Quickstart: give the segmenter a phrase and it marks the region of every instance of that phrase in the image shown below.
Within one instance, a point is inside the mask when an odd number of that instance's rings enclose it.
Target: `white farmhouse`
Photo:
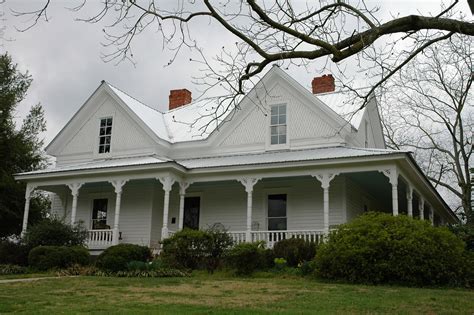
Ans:
[[[82,220],[90,230],[88,244],[91,250],[99,251],[111,245],[123,242],[159,247],[160,240],[185,227],[194,229],[218,226],[227,229],[236,242],[265,240],[269,246],[282,238],[297,237],[317,241],[331,229],[367,211],[384,211],[394,215],[403,214],[429,220],[434,224],[456,222],[456,217],[420,170],[410,153],[386,149],[376,101],[373,97],[364,109],[353,114],[361,101],[348,93],[335,91],[332,75],[315,78],[312,83],[313,93],[304,88],[275,65],[243,100],[236,109],[227,110],[214,101],[204,100],[193,102],[189,90],[171,90],[169,111],[162,113],[146,105],[106,82],[102,83],[47,147],[47,153],[57,158],[56,167],[16,175],[17,179],[27,182],[23,231],[27,230],[29,198],[34,189],[52,192],[52,212],[73,224]]]

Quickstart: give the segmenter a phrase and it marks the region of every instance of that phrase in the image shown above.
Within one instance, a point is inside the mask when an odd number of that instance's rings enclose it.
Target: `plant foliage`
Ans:
[[[347,224],[341,225],[338,230],[331,233],[328,241],[320,246],[316,255],[316,274],[322,278],[340,280],[358,283],[371,283],[375,284],[384,283],[420,286],[427,285],[458,285],[465,282],[465,271],[467,267],[466,253],[463,242],[445,228],[432,227],[429,222],[417,220],[404,216],[394,216],[381,213],[367,213]]]
[[[192,269],[198,269],[202,268],[212,272],[220,265],[227,249],[231,247],[233,243],[230,235],[224,231],[216,229],[198,230],[185,229],[176,233],[171,237],[163,241],[163,251],[160,257],[168,264],[177,268]]]
[[[80,246],[84,245],[87,237],[87,230],[82,223],[75,224],[74,226],[69,225],[58,219],[53,218],[43,220],[29,228],[25,236],[25,243],[31,248],[39,246]]]
[[[302,239],[296,238],[290,238],[279,241],[275,244],[273,248],[274,256],[280,258],[284,258],[290,267],[296,267],[303,262],[312,260],[316,253],[316,243],[306,241]]]
[[[86,265],[90,263],[90,255],[87,248],[79,246],[39,246],[32,249],[29,254],[28,260],[31,267],[43,271],[53,269],[65,268],[75,265],[73,264]]]
[[[102,270],[114,272],[123,271],[127,270],[127,264],[133,261],[137,261],[146,262],[151,258],[151,254],[150,250],[147,246],[143,246],[132,244],[119,244],[108,248],[103,252],[99,255],[96,261],[96,266]]]

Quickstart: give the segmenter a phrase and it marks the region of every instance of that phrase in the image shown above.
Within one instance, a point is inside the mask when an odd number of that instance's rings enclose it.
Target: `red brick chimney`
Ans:
[[[169,101],[169,110],[171,110],[182,106],[188,104],[192,102],[192,98],[191,93],[189,90],[185,89],[179,89],[175,90],[170,90]]]
[[[313,94],[317,94],[336,91],[335,90],[335,81],[332,75],[328,74],[329,75],[324,75],[320,77],[315,77],[312,81],[312,90]]]

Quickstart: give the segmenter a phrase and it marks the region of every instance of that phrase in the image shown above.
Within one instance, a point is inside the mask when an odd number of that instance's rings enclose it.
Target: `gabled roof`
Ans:
[[[344,89],[338,91],[323,93],[315,95],[316,97],[351,124],[354,128],[359,129],[360,124],[366,109],[367,108],[360,109],[363,103],[363,99],[359,97],[351,90]],[[357,93],[363,95],[369,91],[369,88],[364,88],[360,89],[357,89]]]
[[[191,103],[163,113],[139,101],[112,85],[108,83],[107,84],[111,89],[143,122],[152,131],[161,139],[173,143],[201,140],[207,139],[232,112],[233,108],[221,103],[219,99],[213,98],[198,100]],[[365,109],[358,110],[362,104],[362,99],[355,96],[352,91],[345,90],[316,95],[316,98],[326,105],[328,109],[336,114],[355,128],[358,129]],[[291,79],[292,83],[296,85],[307,94],[312,94],[290,77],[282,70],[277,67],[272,67],[271,71],[278,74],[287,80]]]
[[[191,103],[163,113],[137,100],[109,83],[106,83],[118,97],[160,138],[171,143],[200,140],[206,139],[232,111],[232,108],[227,108],[226,102],[222,102],[217,98],[212,98],[195,101]]]

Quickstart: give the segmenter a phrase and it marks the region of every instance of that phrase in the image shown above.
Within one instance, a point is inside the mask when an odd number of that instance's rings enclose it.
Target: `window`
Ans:
[[[268,230],[287,230],[287,194],[275,194],[273,195],[268,195]]]
[[[105,153],[110,153],[111,142],[112,124],[112,117],[108,117],[110,118],[104,118],[100,120],[99,141],[99,149],[98,153],[100,154]]]
[[[94,199],[93,201],[92,218],[92,228],[93,230],[100,229],[110,229],[110,228],[107,224],[107,211],[108,199]]]
[[[286,105],[284,104],[282,105],[277,105],[271,106],[271,120],[270,124],[271,134],[271,145],[286,144],[287,140],[287,132]]]

